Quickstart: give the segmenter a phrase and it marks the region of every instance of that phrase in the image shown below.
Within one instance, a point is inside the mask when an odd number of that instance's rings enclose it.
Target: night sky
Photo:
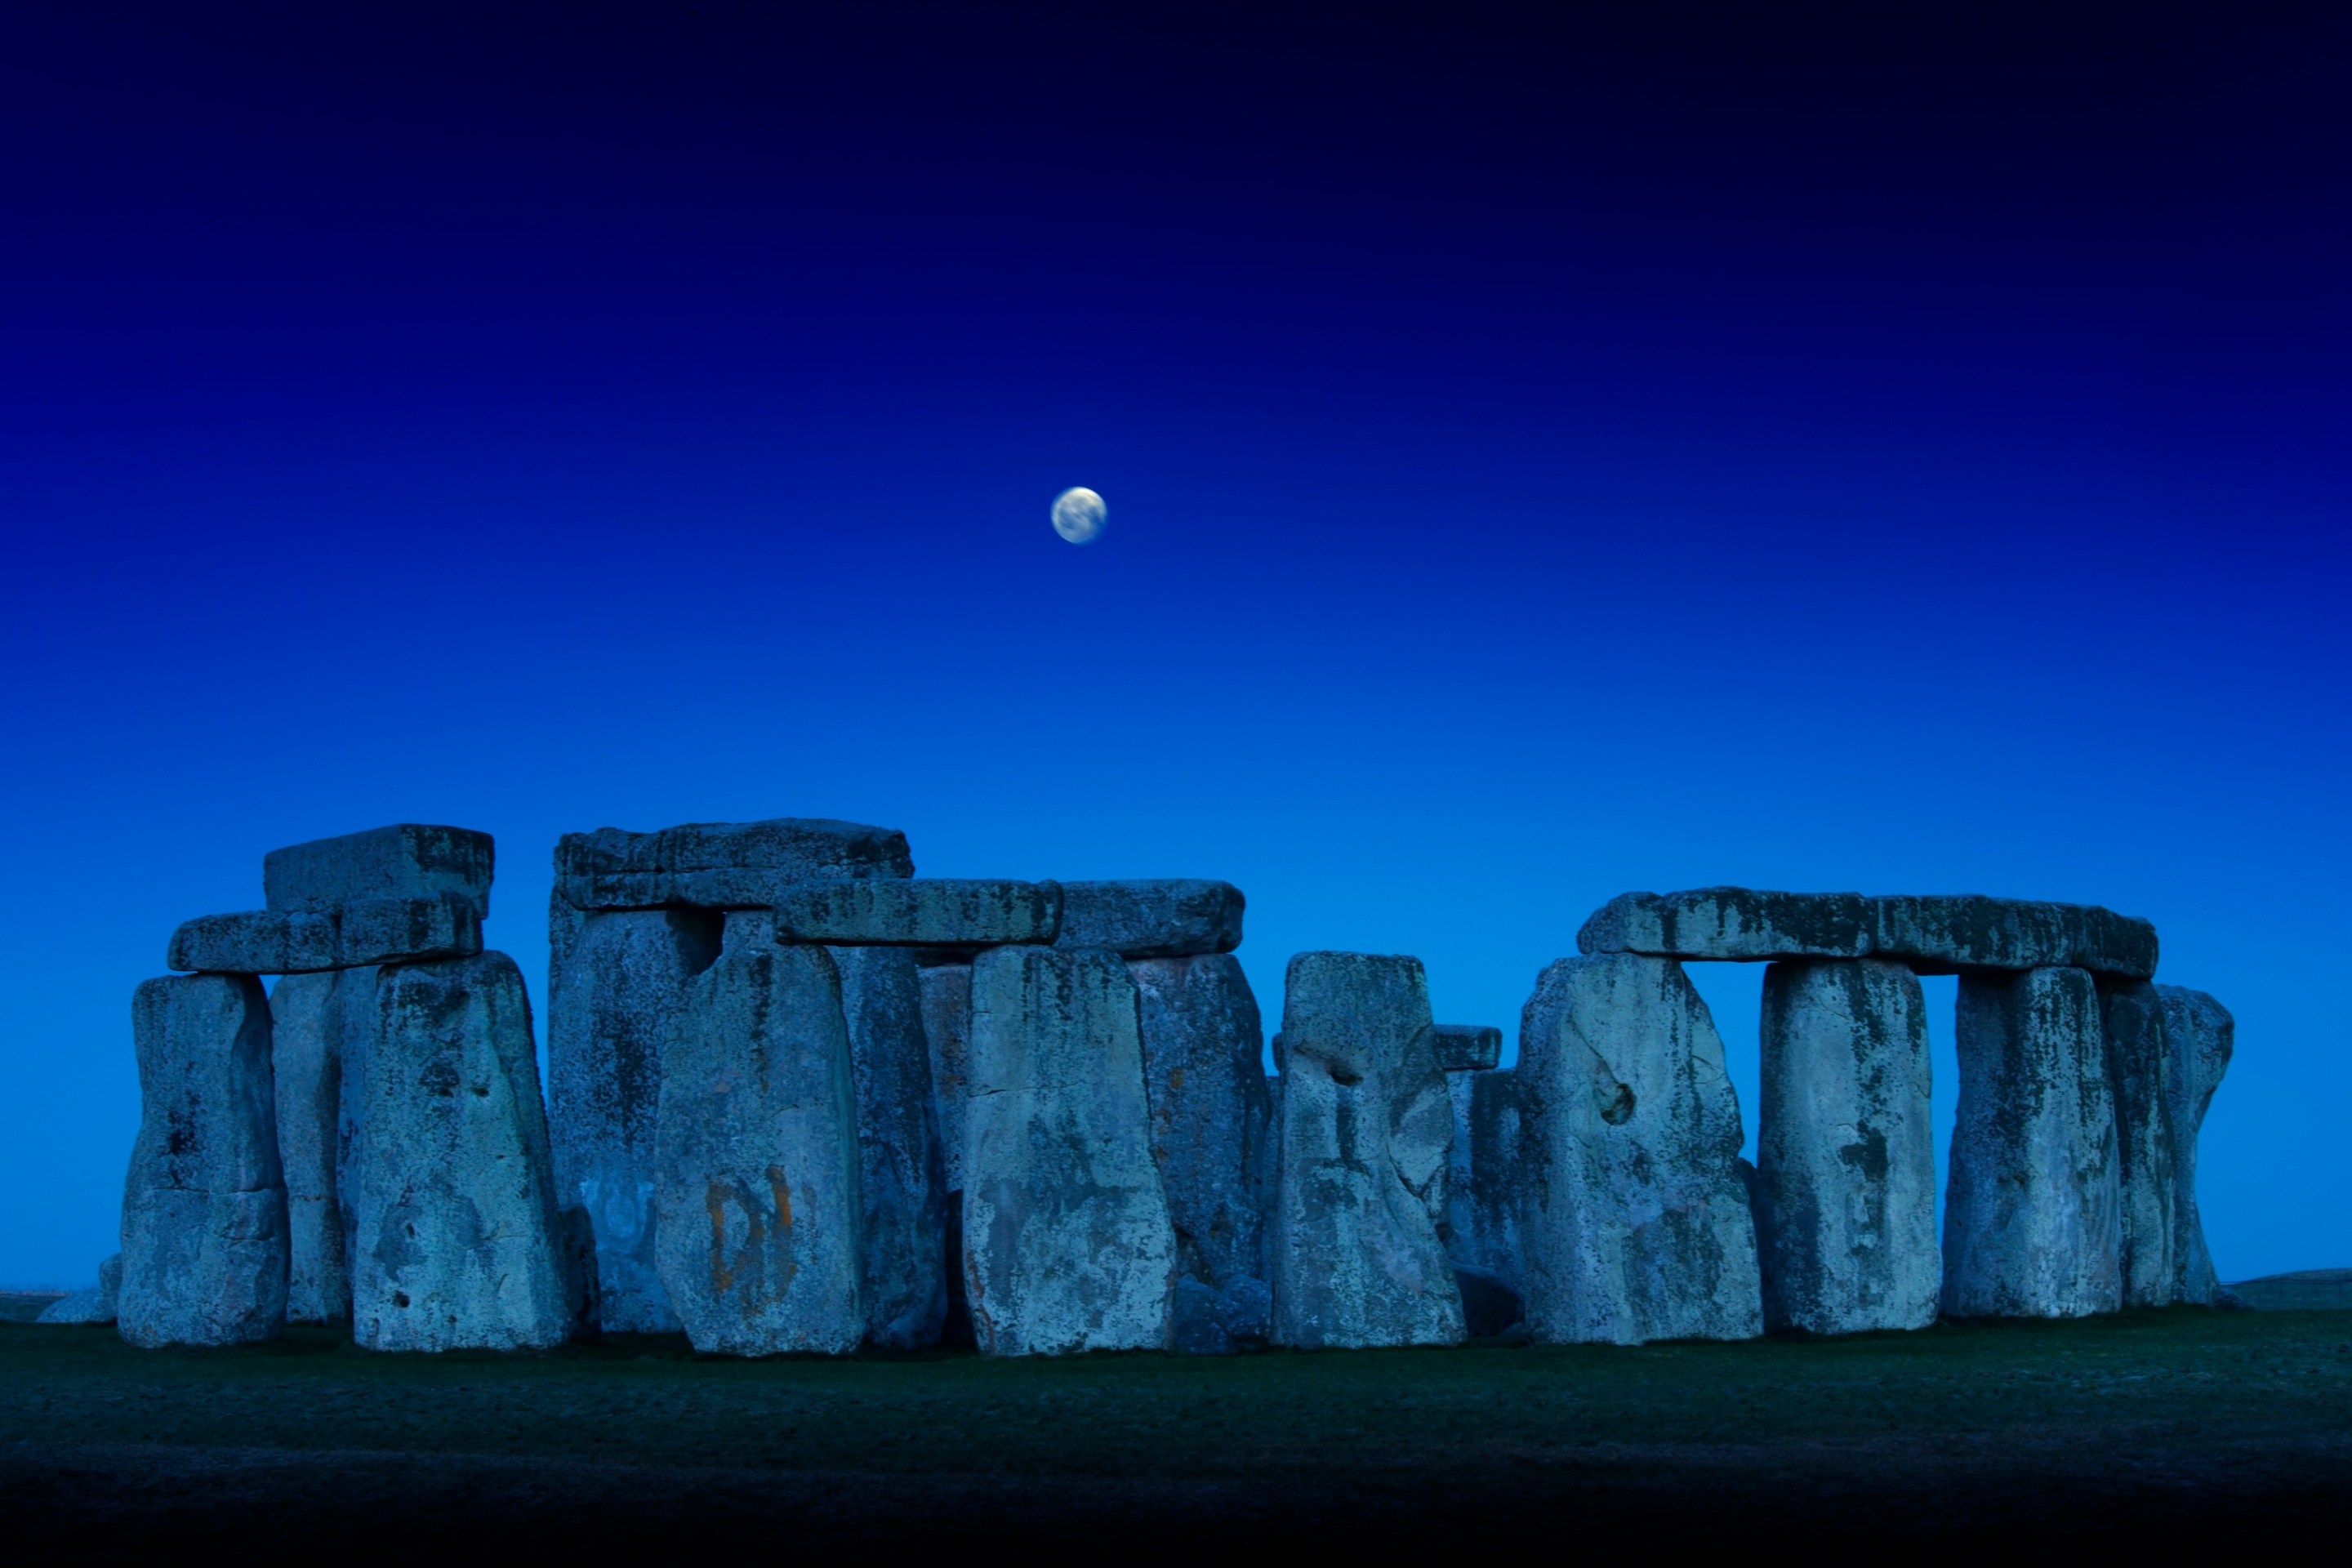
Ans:
[[[0,733],[8,897],[0,908],[0,1281],[84,1281],[112,1240],[137,1108],[128,999],[183,918],[258,906],[265,849],[400,819],[491,830],[501,863],[489,934],[542,990],[551,848],[562,831],[800,815],[901,826],[927,875],[1225,877],[1250,896],[1245,963],[1272,1026],[1290,952],[1328,947],[1421,955],[1442,1020],[1515,1026],[1535,974],[1612,893],[1716,884],[2096,900],[2158,922],[2165,980],[2213,990],[2237,1015],[2239,1052],[2202,1142],[2206,1224],[2223,1278],[2352,1263],[2347,952],[2352,184],[2344,110],[2352,35],[2323,7],[2221,29],[2148,14],[1723,19],[1695,10],[1538,33],[1444,10],[839,7],[857,22],[719,5],[437,21],[383,7],[11,5],[0,22]],[[1729,1046],[1753,1137],[1757,966],[1693,966]],[[1073,548],[1047,526],[1055,493],[1080,483],[1108,498],[1106,535]],[[1948,981],[1931,981],[1940,1121],[1955,1104]]]

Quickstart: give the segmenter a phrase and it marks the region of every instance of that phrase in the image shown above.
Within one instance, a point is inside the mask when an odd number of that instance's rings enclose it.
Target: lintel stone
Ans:
[[[381,963],[473,956],[481,951],[480,910],[469,895],[446,892],[425,898],[369,899],[322,911],[265,910],[199,917],[183,923],[173,934],[166,966],[176,971],[253,974],[291,974],[357,968]]]
[[[556,884],[561,897],[581,910],[643,909],[682,906],[731,909],[770,908],[793,884],[813,878],[909,878],[915,869],[904,834],[897,830],[827,819],[779,818],[748,823],[690,824],[643,834],[610,827],[562,836],[555,852]]]
[[[1063,882],[1063,912],[1056,946],[1106,948],[1130,959],[1190,956],[1227,952],[1241,945],[1244,897],[1233,884],[1217,880],[1176,879]]]
[[[1578,947],[1582,953],[1629,952],[1650,956],[1700,960],[1758,962],[1805,957],[1853,958],[1870,953],[1872,938],[1866,900],[1858,893],[1794,893],[1720,887],[1662,894],[1637,892],[1619,895],[1589,919],[1578,934]]]
[[[488,918],[494,869],[494,841],[488,833],[446,826],[399,824],[270,850],[264,858],[263,879],[267,909],[283,911],[328,912],[339,907],[375,900],[425,900],[446,893],[470,898],[482,918]]]
[[[824,879],[807,880],[787,890],[774,904],[778,941],[830,944],[971,948],[1052,943],[1060,927],[1063,892],[1056,883],[999,880]]]

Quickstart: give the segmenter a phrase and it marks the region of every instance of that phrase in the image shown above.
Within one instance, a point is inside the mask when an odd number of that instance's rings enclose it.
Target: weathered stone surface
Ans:
[[[1442,1069],[1451,1073],[1495,1069],[1499,1064],[1503,1032],[1496,1026],[1439,1024],[1433,1027],[1433,1044]]]
[[[913,953],[898,948],[845,947],[835,951],[856,1093],[863,1249],[862,1287],[869,1344],[888,1349],[921,1349],[938,1343],[947,1310],[945,1188],[918,966]]]
[[[512,959],[494,952],[460,959],[386,966],[376,976],[377,1025],[368,1044],[352,1160],[345,1172],[354,1225],[351,1262],[354,1342],[365,1349],[390,1351],[550,1348],[569,1337],[574,1315],[560,1247],[552,1174],[528,996]]]
[[[1871,952],[1872,931],[1865,901],[1858,893],[1794,893],[1720,887],[1663,894],[1637,892],[1619,895],[1589,919],[1578,935],[1581,953],[1631,952],[1653,956],[1725,961],[1762,961],[1803,957],[1854,958]]]
[[[1676,961],[1627,953],[1564,958],[1545,969],[1523,1014],[1517,1087],[1520,1107],[1520,1230],[1528,1330],[1538,1342],[1638,1342],[1666,1338],[1743,1339],[1762,1331],[1760,1286],[1749,1197],[1737,1169],[1742,1140],[1738,1109],[1711,1015]]]
[[[1416,958],[1307,952],[1292,957],[1286,973],[1278,1193],[1272,1239],[1276,1342],[1302,1348],[1459,1343],[1465,1332],[1460,1293],[1439,1234],[1453,1136],[1453,1116],[1444,1071],[1439,1067],[1423,966]]]
[[[1265,1339],[1272,1300],[1266,1268],[1264,1217],[1269,1192],[1274,1135],[1263,1068],[1264,1036],[1260,1012],[1239,962],[1228,953],[1130,961],[1128,967],[1139,991],[1144,1079],[1151,1120],[1151,1152],[1160,1171],[1178,1247],[1180,1282],[1173,1343],[1193,1353],[1224,1353]]]
[[[923,966],[919,972],[926,1040],[929,1050],[945,1190],[959,1195],[964,1187],[965,1106],[969,1089],[971,1001],[970,963]]]
[[[741,824],[691,824],[644,834],[608,828],[562,837],[555,854],[556,885],[561,897],[582,910],[643,909],[675,906],[740,909],[770,907],[793,884],[811,878],[912,877],[914,866],[902,832],[826,819],[782,818]]]
[[[2014,973],[1973,969],[1961,973],[1955,1030],[1961,1082],[1950,1155],[1944,1237],[1943,1310],[1956,1316],[2073,1317],[2117,1310],[2123,1302],[2116,1124],[2097,994],[2090,973],[2075,968],[2039,968]]]
[[[2175,1300],[2179,1273],[2174,1251],[2179,1230],[2175,1208],[2177,1190],[2169,1087],[2171,1062],[2161,998],[2149,982],[2109,979],[2098,984],[2106,1064],[2116,1129],[2119,1202],[2118,1226],[2125,1306],[2159,1306]]]
[[[836,963],[823,947],[778,945],[765,915],[730,914],[721,957],[692,982],[689,1006],[666,1050],[656,1123],[656,1255],[668,1297],[698,1351],[754,1356],[792,1352],[849,1353],[865,1339],[856,1091]]]
[[[1445,1244],[1457,1271],[1475,1268],[1517,1293],[1523,1283],[1518,1217],[1520,1113],[1517,1098],[1517,1072],[1509,1068],[1450,1072],[1448,1084],[1454,1121],[1454,1152],[1447,1186]]]
[[[926,879],[905,880],[825,879],[799,883],[779,897],[774,907],[779,940],[841,945],[894,945],[922,948],[976,947],[1053,942],[1060,922],[1061,893],[1057,883]]]
[[[1163,1184],[1152,1154],[1136,985],[1117,956],[1099,950],[1005,947],[981,953],[971,967],[971,1031],[963,1169],[964,1281],[975,1337],[983,1353],[1024,1356],[1166,1346],[1179,1254]]]
[[[269,910],[326,912],[344,905],[383,900],[430,900],[447,893],[471,901],[479,919],[488,919],[494,870],[494,841],[488,833],[450,826],[402,824],[281,847],[265,855],[263,875],[266,904]]]
[[[561,1209],[582,1211],[593,1235],[598,1326],[610,1332],[675,1332],[680,1326],[661,1281],[655,1244],[655,1131],[663,1049],[687,1006],[690,982],[718,960],[725,916],[700,909],[580,912],[557,894],[551,899],[548,1060],[553,1164]]]
[[[1916,977],[1900,962],[1867,959],[1780,962],[1766,970],[1761,1013],[1761,1099],[1755,1207],[1766,1326],[1830,1334],[1922,1328],[1935,1321],[1942,1268],[1937,1233],[1928,1045],[1922,992]]]
[[[118,1328],[124,1341],[138,1346],[236,1344],[274,1338],[284,1323],[289,1262],[286,1204],[275,1122],[269,1009],[259,982],[248,976],[203,974],[147,980],[133,994],[133,1031],[142,1091],[142,1119],[124,1192]]]
[[[1978,968],[2020,971],[2049,967],[2071,967],[2143,980],[2154,974],[2158,958],[2157,934],[2151,923],[2097,907],[1965,895],[1937,896],[1898,895],[1870,899],[1873,952],[1906,961],[1919,973],[1950,973]]]
[[[1063,908],[1057,946],[1104,948],[1130,959],[1186,956],[1231,952],[1242,942],[1244,899],[1234,885],[1218,880],[1159,879],[1153,879],[1062,882]]]
[[[44,1325],[97,1325],[116,1323],[122,1257],[117,1253],[100,1263],[98,1286],[68,1294],[48,1305],[35,1321]]]
[[[2170,1058],[2167,1089],[2175,1175],[2173,1260],[2176,1270],[2176,1300],[2208,1306],[2220,1300],[2221,1291],[2203,1232],[2196,1195],[2197,1141],[2212,1097],[2227,1069],[2234,1051],[2234,1019],[2226,1008],[2209,994],[2183,987],[2165,985],[2156,987],[2163,1010]]]
[[[366,900],[322,912],[259,910],[199,917],[181,924],[170,942],[167,966],[183,971],[250,974],[297,974],[361,967],[380,963],[471,956],[480,951],[480,916],[467,896],[441,893],[429,898]]]
[[[290,1260],[287,1314],[289,1321],[341,1324],[349,1320],[351,1306],[344,1215],[337,1173],[341,1158],[342,1078],[347,1037],[372,1030],[376,1021],[375,968],[287,976],[271,993],[277,1129],[288,1202]],[[364,1056],[363,1039],[352,1054]]]

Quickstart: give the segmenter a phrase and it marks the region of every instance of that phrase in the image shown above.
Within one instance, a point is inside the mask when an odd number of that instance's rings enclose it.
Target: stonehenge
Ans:
[[[554,849],[543,1092],[525,977],[483,941],[495,862],[488,834],[407,823],[269,851],[260,909],[185,921],[133,1003],[142,1117],[124,1190],[121,1257],[43,1321],[111,1323],[133,1345],[236,1345],[316,1324],[369,1351],[548,1350],[583,1335],[682,1332],[703,1353],[842,1355],[968,1343],[990,1356],[1439,1347],[1506,1332],[1543,1344],[1912,1331],[1945,1316],[2062,1317],[2222,1300],[2196,1205],[2196,1139],[2234,1047],[2234,1021],[2210,995],[2156,981],[2155,928],[2097,907],[1955,895],[1804,894],[1721,887],[1610,899],[1537,978],[1508,1065],[1501,1029],[1435,1023],[1418,959],[1325,951],[1292,956],[1272,1041],[1242,963],[1244,895],[1206,878],[1076,881],[919,878],[904,834],[827,818],[565,834]],[[1684,966],[1710,962],[1762,963],[1755,1165],[1713,1017]],[[1923,975],[1957,975],[1958,1103],[1939,1228]]]

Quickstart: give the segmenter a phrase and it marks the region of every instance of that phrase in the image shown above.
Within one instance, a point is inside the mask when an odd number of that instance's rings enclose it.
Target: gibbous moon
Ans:
[[[1093,489],[1081,486],[1066,489],[1055,499],[1051,510],[1052,526],[1062,539],[1074,544],[1085,544],[1092,542],[1103,531],[1107,520],[1107,509],[1102,497]]]

